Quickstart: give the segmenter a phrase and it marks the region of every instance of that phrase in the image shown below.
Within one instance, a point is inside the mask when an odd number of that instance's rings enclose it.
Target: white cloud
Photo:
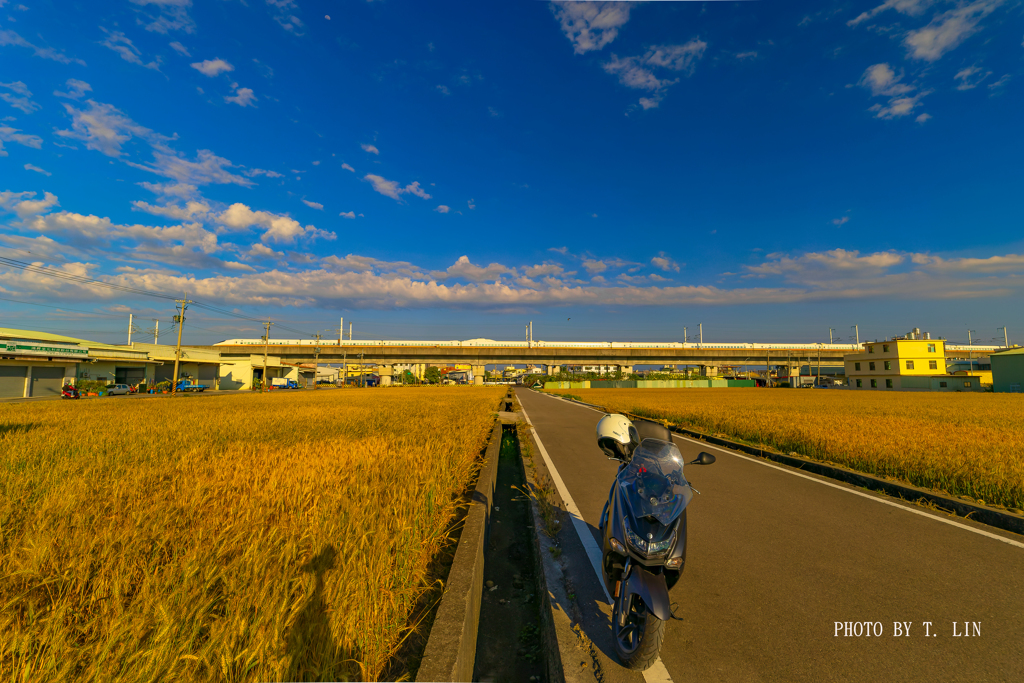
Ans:
[[[237,83],[232,83],[232,88],[235,92],[235,96],[225,96],[223,100],[227,103],[235,103],[242,107],[251,106],[256,99],[253,90],[248,88],[239,88]]]
[[[192,3],[191,0],[130,0],[134,4],[144,6],[150,5],[155,6],[159,10],[159,14],[155,16],[148,16],[149,24],[138,18],[138,23],[143,25],[148,31],[164,34],[174,31],[180,30],[186,33],[193,33],[196,25],[187,12]]]
[[[42,138],[34,135],[21,133],[20,129],[16,129],[8,126],[0,126],[0,157],[4,157],[8,156],[8,152],[3,147],[3,142],[12,142],[23,146],[40,149],[42,145]]]
[[[544,263],[524,268],[525,275],[532,277],[560,275],[564,273],[564,269],[561,265],[553,263]]]
[[[885,62],[868,67],[862,75],[857,84],[870,89],[873,96],[882,96],[889,97],[889,102],[885,105],[878,103],[869,107],[869,111],[874,111],[877,118],[888,119],[898,118],[911,114],[920,103],[920,99],[929,94],[931,91],[923,91],[913,95],[909,95],[916,87],[901,82],[902,74],[897,75],[890,65]]]
[[[0,47],[5,46],[13,46],[26,47],[33,50],[34,56],[59,62],[65,64],[76,63],[82,66],[87,66],[83,60],[76,58],[69,58],[63,52],[47,47],[39,47],[27,41],[15,32],[10,30],[0,29]]]
[[[639,103],[644,110],[658,107],[664,96],[665,90],[670,86],[679,82],[679,78],[669,79],[656,76],[653,69],[665,69],[677,72],[684,72],[688,75],[692,74],[696,61],[702,57],[708,44],[698,39],[694,39],[684,44],[653,46],[642,56],[620,58],[613,54],[611,60],[602,66],[607,73],[617,75],[620,83],[631,88],[651,91],[652,96],[641,98]]]
[[[837,219],[832,219],[832,223],[837,226],[841,226],[849,221],[849,216],[844,216]]]
[[[41,108],[39,104],[31,100],[32,94],[24,83],[20,81],[15,81],[10,83],[6,83],[0,82],[0,87],[11,90],[14,94],[10,93],[0,93],[0,99],[2,99],[13,107],[22,111],[28,115]]]
[[[277,13],[273,15],[274,20],[285,30],[298,36],[304,35],[302,31],[304,24],[293,12],[298,11],[298,6],[295,0],[266,0],[267,5],[274,8]]]
[[[991,90],[995,90],[1003,86],[1011,80],[1012,76],[1009,74],[1005,74],[997,80],[986,87]]]
[[[745,52],[736,53],[735,58],[738,60],[756,59],[758,56],[758,51],[747,51]]]
[[[347,163],[342,163],[341,168],[347,170],[351,172],[355,172],[355,169]]]
[[[189,200],[197,195],[197,186],[184,183],[164,183],[164,184],[144,182],[136,183],[153,193],[167,197],[176,197],[183,200]]]
[[[29,163],[25,163],[23,167],[24,169],[42,174],[47,176],[51,176],[53,174],[39,167]]]
[[[198,150],[195,160],[191,161],[170,149],[166,151],[153,151],[154,160],[149,164],[138,164],[126,161],[131,166],[177,180],[181,184],[196,186],[210,184],[234,184],[247,187],[254,186],[253,182],[226,169],[235,167],[229,160],[218,156],[208,150]]]
[[[211,211],[210,205],[204,201],[187,201],[184,207],[170,204],[160,205],[153,205],[146,202],[137,200],[132,202],[133,210],[142,211],[155,215],[163,216],[183,221],[205,216]]]
[[[444,271],[433,271],[430,276],[440,280],[454,278],[464,279],[473,282],[490,282],[500,280],[502,275],[518,276],[516,270],[497,263],[492,263],[485,267],[473,265],[467,255],[463,255],[451,266]]]
[[[450,212],[450,207],[449,207],[445,205],[438,205],[440,206],[436,207],[435,211],[439,213],[446,214]]]
[[[603,261],[594,259],[583,259],[582,265],[587,272],[591,275],[604,272],[608,269],[608,264]]]
[[[38,193],[34,192],[15,192],[5,191],[0,193],[0,206],[15,213],[22,219],[42,213],[59,204],[57,196],[49,192],[45,192],[41,200],[30,199]]]
[[[207,60],[190,64],[192,68],[209,77],[214,77],[222,73],[229,72],[234,70],[234,66],[225,60],[218,58]]]
[[[302,202],[311,208],[319,210],[323,210],[323,206],[322,204],[306,200],[307,199],[302,199]]]
[[[867,12],[864,12],[853,19],[847,22],[847,26],[855,26],[889,9],[894,9],[899,12],[911,16],[920,16],[929,7],[933,4],[934,0],[887,0],[886,2]]]
[[[920,29],[909,32],[904,40],[908,52],[913,58],[928,61],[936,61],[946,53],[954,49],[970,36],[980,30],[979,25],[981,19],[989,15],[1002,4],[1002,0],[977,0],[977,1],[935,16],[928,25]]]
[[[379,155],[379,151],[377,147],[371,144],[360,144],[361,148],[366,152],[371,153],[375,155]]]
[[[954,79],[961,81],[957,86],[957,90],[967,90],[975,88],[983,82],[993,72],[989,71],[984,71],[976,65],[973,65],[960,70],[955,74]]]
[[[251,246],[246,255],[255,258],[280,258],[285,255],[281,252],[276,251],[262,244],[256,243]]]
[[[869,88],[874,96],[896,96],[912,91],[915,87],[898,82],[902,79],[902,73],[898,76],[888,63],[880,63],[868,67],[862,75],[857,84]]]
[[[666,272],[680,272],[680,265],[675,261],[666,255],[664,253],[659,256],[653,257],[651,260],[652,265]]]
[[[265,229],[260,240],[281,243],[293,243],[299,237],[334,239],[334,233],[316,229],[313,225],[302,226],[296,221],[288,216],[264,211],[254,211],[244,204],[240,203],[235,203],[215,218],[226,227],[237,229],[246,229],[253,226],[257,226]]]
[[[149,69],[159,70],[160,64],[159,56],[156,60],[145,63],[141,57],[141,52],[135,47],[133,43],[124,33],[116,31],[110,31],[105,28],[101,27],[107,37],[100,44],[112,50],[120,55],[122,59],[128,62],[142,66]]]
[[[467,201],[467,205],[470,210],[475,210],[476,206],[475,201],[471,199]]]
[[[400,194],[412,194],[420,197],[424,199],[430,199],[431,195],[425,192],[420,186],[419,181],[409,184],[402,188],[398,182],[385,179],[381,176],[373,174],[366,174],[363,179],[369,181],[372,185],[374,190],[379,193],[397,200],[401,199]]]
[[[436,88],[439,91],[444,95],[451,95],[450,91],[446,86],[442,85],[437,85]]]
[[[590,51],[601,49],[617,37],[618,29],[628,22],[632,3],[624,2],[581,2],[556,0],[551,6],[555,18],[559,21],[563,32],[573,45],[575,54],[583,54]]]
[[[72,117],[72,130],[57,130],[56,134],[62,137],[80,140],[86,143],[86,147],[112,157],[120,157],[122,153],[122,146],[134,136],[142,139],[153,145],[161,146],[171,139],[159,135],[135,122],[111,105],[88,100],[89,110],[81,110],[66,102],[63,106]]]
[[[915,118],[916,123],[923,123],[932,118],[931,114],[926,113],[922,113]]]
[[[253,168],[243,172],[247,177],[256,177],[262,175],[271,178],[279,178],[284,177],[282,174],[275,171],[256,168]]]
[[[174,41],[168,44],[170,47],[180,54],[186,57],[191,57],[190,53],[184,45],[177,41]]]
[[[340,216],[349,219],[355,219],[356,217],[355,213],[352,211],[348,211],[350,212],[342,212],[338,215]]]
[[[66,81],[66,85],[68,92],[53,91],[55,96],[71,99],[79,99],[87,92],[92,92],[92,87],[86,82],[72,78]]]

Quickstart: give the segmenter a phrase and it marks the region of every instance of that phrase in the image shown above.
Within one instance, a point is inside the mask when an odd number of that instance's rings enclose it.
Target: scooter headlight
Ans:
[[[623,526],[627,543],[635,550],[646,557],[661,555],[667,553],[671,548],[674,541],[674,533],[667,539],[655,542],[649,542],[642,538],[631,529],[625,517],[623,519]]]
[[[610,545],[612,550],[622,555],[626,555],[627,552],[624,546],[616,539],[613,536],[610,540]]]
[[[633,531],[629,526],[625,518],[623,520],[624,533],[627,543],[635,550],[646,556],[648,552],[648,542],[642,538]]]

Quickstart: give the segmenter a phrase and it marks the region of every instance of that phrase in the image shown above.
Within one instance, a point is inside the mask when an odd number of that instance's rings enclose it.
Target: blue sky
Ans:
[[[338,317],[355,322],[356,338],[520,338],[529,320],[540,339],[679,340],[703,322],[706,341],[827,341],[829,327],[846,340],[859,323],[862,338],[880,338],[917,326],[958,341],[972,328],[986,342],[1004,325],[1024,342],[1024,215],[1022,109],[1024,26],[1021,2],[901,0],[828,3],[714,2],[448,2],[265,0],[113,0],[103,3],[0,0],[0,255],[132,287],[179,295],[305,331],[336,335]],[[124,341],[128,312],[169,325],[173,304],[0,267],[0,326],[51,330],[106,341]],[[184,331],[193,344],[258,334],[255,323],[196,310]]]

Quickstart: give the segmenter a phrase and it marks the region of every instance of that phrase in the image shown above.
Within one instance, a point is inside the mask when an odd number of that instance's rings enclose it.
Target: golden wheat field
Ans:
[[[572,389],[553,392],[573,395],[613,411],[666,420],[704,433],[723,434],[786,452],[793,452],[866,472],[1015,509],[1024,508],[1024,396],[986,393],[905,393],[725,388],[717,389]]]
[[[460,496],[476,471],[475,460],[489,436],[501,387],[327,391],[202,397],[119,399],[0,405],[0,681],[374,680],[382,675],[407,633],[410,613],[430,580],[426,570],[445,539]]]

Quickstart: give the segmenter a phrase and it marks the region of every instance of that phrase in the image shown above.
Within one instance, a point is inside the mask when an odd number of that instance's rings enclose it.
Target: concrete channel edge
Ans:
[[[484,575],[484,553],[490,521],[502,436],[502,422],[496,419],[467,515],[445,589],[428,638],[423,658],[416,676],[416,681],[471,681],[473,677]]]
[[[813,460],[797,455],[789,455],[709,435],[676,425],[668,424],[671,431],[714,445],[738,451],[807,472],[885,494],[912,503],[925,502],[959,517],[1018,534],[1024,535],[1024,516],[998,510],[909,485],[897,483],[845,468]],[[606,407],[573,399],[558,397],[564,400],[608,412]],[[641,419],[647,419],[640,416],[629,415]]]

